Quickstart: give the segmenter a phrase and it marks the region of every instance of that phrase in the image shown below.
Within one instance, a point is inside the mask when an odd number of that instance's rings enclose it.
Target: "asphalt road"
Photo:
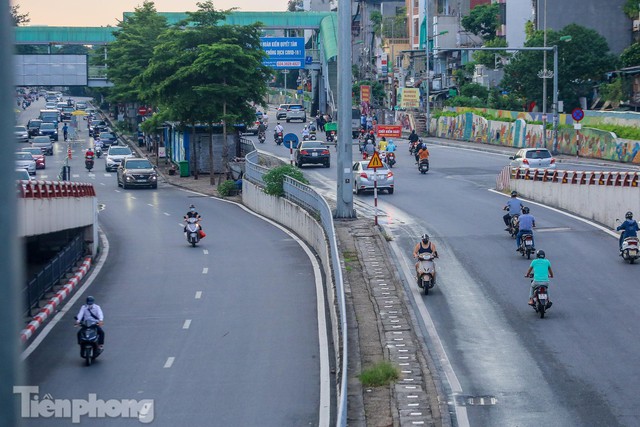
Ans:
[[[106,349],[93,366],[85,367],[79,353],[72,320],[84,299],[83,295],[26,360],[26,385],[39,385],[41,396],[48,395],[55,399],[87,399],[90,393],[96,393],[99,399],[153,399],[153,425],[164,426],[189,425],[262,425],[267,426],[318,425],[326,414],[321,409],[321,382],[328,380],[329,372],[321,372],[320,358],[328,358],[327,344],[319,339],[316,293],[319,272],[312,253],[304,249],[292,235],[233,204],[187,192],[162,183],[157,190],[123,190],[117,187],[114,173],[104,173],[103,159],[97,159],[95,171],[88,173],[83,167],[82,151],[89,144],[86,140],[72,144],[71,172],[74,181],[94,182],[100,206],[99,221],[109,243],[107,260],[86,294],[94,295],[105,312]],[[182,216],[192,202],[204,218],[203,226],[208,235],[196,249],[189,246],[182,232]],[[26,425],[69,425],[69,419],[29,419]],[[92,425],[122,425],[131,419],[82,419]],[[55,143],[57,164],[66,151],[65,142]],[[44,171],[52,178],[59,170],[51,168]]]
[[[639,391],[640,367],[636,360],[640,349],[636,325],[640,319],[636,304],[640,295],[638,287],[638,266],[624,263],[617,254],[617,239],[593,225],[543,206],[527,202],[536,218],[536,247],[545,250],[556,275],[549,288],[554,305],[544,319],[539,319],[527,303],[529,282],[524,276],[530,262],[515,252],[515,243],[503,229],[502,217],[506,196],[490,191],[501,168],[508,163],[507,155],[430,144],[432,170],[425,175],[419,174],[405,142],[399,142],[398,162],[394,169],[396,193],[379,195],[380,222],[394,239],[391,243],[425,339],[444,381],[454,420],[459,426],[551,426],[640,425],[640,414],[636,397]],[[440,253],[438,287],[427,297],[420,295],[413,281],[412,248],[424,231],[430,234]],[[331,169],[305,166],[304,173],[322,193],[335,199],[336,161],[334,157]],[[360,216],[373,217],[373,194],[354,196],[354,204]],[[258,148],[288,159],[288,151],[268,140]],[[561,168],[584,170],[610,167],[601,165],[567,161]],[[285,133],[301,129],[303,125],[284,123]],[[276,121],[270,117],[270,131]],[[354,161],[359,157],[354,149]]]

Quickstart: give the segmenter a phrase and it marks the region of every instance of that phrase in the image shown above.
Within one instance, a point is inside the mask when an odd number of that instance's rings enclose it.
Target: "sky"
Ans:
[[[10,0],[11,5],[19,5],[20,14],[28,13],[30,21],[27,25],[70,26],[115,26],[122,17],[124,12],[133,12],[135,8],[142,4],[143,0],[17,0]],[[223,10],[236,7],[241,11],[285,11],[287,6],[287,0],[214,0],[213,3],[216,9]],[[197,10],[197,3],[202,0],[155,0],[154,4],[158,12],[181,12]]]

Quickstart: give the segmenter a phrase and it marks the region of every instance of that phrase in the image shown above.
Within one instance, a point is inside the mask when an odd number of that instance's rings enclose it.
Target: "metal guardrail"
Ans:
[[[347,412],[347,400],[348,390],[347,386],[348,350],[345,294],[341,267],[332,212],[326,200],[311,187],[291,178],[286,176],[283,183],[284,197],[304,208],[319,219],[329,243],[331,262],[331,268],[334,279],[340,319],[341,336],[342,362],[340,382],[336,426],[341,427],[346,426]],[[263,175],[270,169],[259,165],[258,152],[254,147],[254,151],[248,153],[245,157],[245,178],[258,185],[264,186]]]
[[[44,298],[45,294],[51,291],[60,280],[75,264],[84,255],[84,243],[81,235],[77,235],[72,241],[59,252],[29,281],[23,289],[23,294],[26,305],[25,316],[30,317],[32,309],[39,307],[39,301]]]

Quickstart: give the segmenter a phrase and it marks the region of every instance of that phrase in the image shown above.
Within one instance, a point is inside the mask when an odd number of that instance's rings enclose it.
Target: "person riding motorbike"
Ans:
[[[267,127],[265,125],[263,121],[260,121],[257,129],[259,137],[260,135],[264,136],[266,132]]]
[[[428,149],[425,143],[420,149],[417,154],[417,161],[418,165],[424,161],[427,161],[428,164],[429,157],[429,153]]]
[[[94,160],[95,152],[92,150],[94,149],[90,147],[86,150],[85,155],[85,161],[92,161]]]
[[[535,248],[535,242],[533,238],[533,231],[532,231],[535,226],[535,218],[530,213],[530,209],[527,207],[522,207],[522,214],[519,218],[519,229],[518,233],[516,237],[516,251],[520,251],[521,238],[525,234],[531,234],[532,238],[533,247]]]
[[[633,213],[629,210],[625,215],[625,221],[621,225],[616,228],[616,231],[622,231],[619,240],[619,248],[622,252],[622,245],[625,238],[632,237],[637,237],[637,233],[639,229],[638,223],[633,219]]]
[[[91,324],[95,324],[98,336],[98,341],[99,349],[102,350],[104,346],[104,341],[105,335],[104,331],[101,327],[104,322],[104,316],[100,306],[95,303],[95,298],[89,295],[86,299],[86,304],[81,307],[76,318],[76,325],[80,325],[83,321],[87,321]],[[81,331],[78,331],[77,338],[78,336],[78,344],[81,344]]]
[[[195,218],[198,222],[199,230],[203,230],[200,222],[202,218],[198,212],[197,212],[195,207],[192,203],[189,207],[189,211],[183,217],[185,221],[187,221],[191,218]],[[184,230],[185,234],[187,232],[187,228],[185,224]]]
[[[284,133],[284,129],[282,125],[278,122],[274,129],[274,139],[277,139],[279,133]]]
[[[515,190],[511,192],[511,197],[503,209],[509,212],[503,216],[503,220],[506,226],[505,231],[509,231],[510,224],[511,222],[511,218],[516,215],[519,215],[523,208],[522,202],[517,198],[518,194]]]
[[[554,277],[550,261],[546,257],[546,253],[542,250],[538,250],[536,254],[536,259],[532,260],[528,269],[524,277],[530,277],[533,272],[533,279],[531,283],[529,298],[529,305],[534,305],[533,298],[533,294],[535,289],[540,286],[543,285],[547,287],[547,296],[549,297],[549,279]],[[547,309],[552,304],[549,298],[547,305]]]
[[[309,139],[310,135],[310,133],[309,129],[307,125],[305,125],[302,131],[302,136],[304,141],[304,139]]]
[[[415,245],[413,252],[413,257],[419,260],[415,263],[416,278],[419,282],[420,278],[418,269],[421,261],[417,258],[420,254],[427,253],[433,254],[434,258],[438,258],[438,254],[434,243],[430,241],[429,235],[425,233],[421,236],[421,240]],[[436,276],[435,265],[432,277],[432,282],[435,286]]]
[[[63,128],[63,137],[64,141],[68,141],[68,127],[67,123],[64,123]]]
[[[393,140],[391,139],[390,139],[387,144],[386,150],[388,151],[386,152],[392,153],[390,152],[395,152],[397,148]]]
[[[378,144],[378,147],[380,151],[387,151],[388,142],[387,141],[385,137],[383,135],[380,140]]]

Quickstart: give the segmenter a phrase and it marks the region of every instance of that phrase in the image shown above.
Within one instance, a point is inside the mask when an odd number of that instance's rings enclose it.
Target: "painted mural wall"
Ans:
[[[529,113],[509,112],[494,110],[487,110],[488,113],[498,117],[507,117],[516,120],[512,122],[492,121],[468,111],[454,117],[443,116],[438,119],[436,129],[436,136],[442,138],[513,147],[541,147],[546,146],[549,150],[553,150],[553,130],[547,130],[547,141],[545,145],[542,125],[536,124],[528,124],[526,120],[536,120],[537,113]],[[561,154],[629,163],[640,164],[640,142],[621,139],[616,137],[615,133],[589,128],[582,128],[581,130],[567,129],[559,129],[557,151]]]

